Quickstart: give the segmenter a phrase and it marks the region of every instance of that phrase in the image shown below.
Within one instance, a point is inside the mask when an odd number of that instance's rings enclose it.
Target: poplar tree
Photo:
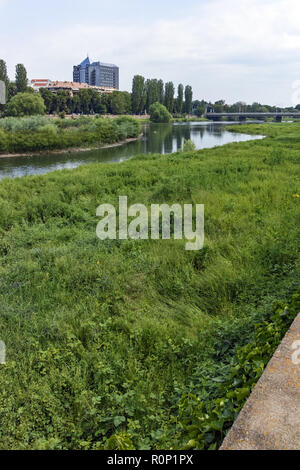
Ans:
[[[177,107],[177,111],[181,114],[183,111],[183,102],[184,88],[182,84],[179,84],[178,89]]]
[[[146,92],[145,79],[143,76],[137,75],[133,77],[132,94],[132,109],[134,114],[141,114],[145,111],[146,101],[147,95],[146,97]]]
[[[164,84],[163,80],[159,79],[161,80],[158,80],[158,100],[162,105],[164,102]]]
[[[185,89],[185,110],[187,114],[190,114],[192,110],[192,106],[193,94],[192,87],[188,85]]]
[[[17,91],[20,92],[26,92],[27,90],[28,82],[27,77],[27,73],[26,69],[23,64],[18,64],[16,67],[16,81]]]
[[[174,109],[174,98],[175,90],[173,82],[167,82],[165,86],[165,105],[169,112],[172,113]]]

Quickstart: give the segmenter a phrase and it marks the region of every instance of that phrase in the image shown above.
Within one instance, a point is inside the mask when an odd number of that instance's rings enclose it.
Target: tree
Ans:
[[[185,89],[185,110],[187,114],[190,114],[192,110],[192,106],[193,96],[192,87],[188,85]]]
[[[68,96],[70,96],[69,92],[68,92],[64,90],[58,90],[57,95],[57,112],[60,113],[64,113],[68,112],[67,102],[68,98]]]
[[[119,91],[115,91],[109,96],[110,106],[110,112],[113,114],[125,114],[130,113],[130,97],[129,93]]]
[[[214,111],[217,113],[222,113],[224,112],[225,100],[219,100],[215,102],[214,107]]]
[[[202,116],[205,112],[205,106],[200,104],[196,107],[196,108],[195,112],[196,116],[201,117],[202,117]]]
[[[158,80],[158,100],[162,105],[164,102],[164,84],[163,80],[159,79],[161,80]]]
[[[90,114],[90,113],[92,109],[92,96],[91,91],[93,90],[87,89],[80,89],[77,95],[79,97],[80,101],[80,112],[82,112],[84,114]]]
[[[45,113],[46,108],[43,100],[41,96],[37,94],[25,93],[19,93],[12,98],[9,102],[7,106],[7,115],[12,116],[19,117],[33,115],[41,115]]]
[[[18,93],[25,93],[27,90],[27,86],[28,82],[27,77],[27,73],[25,68],[23,64],[18,64],[16,67],[16,84]]]
[[[168,111],[171,113],[174,111],[174,100],[175,90],[173,82],[167,82],[165,86],[165,105]]]
[[[46,113],[50,114],[52,112],[53,102],[53,97],[54,95],[46,88],[40,88],[40,90],[39,92],[41,96],[43,99],[46,109]]]
[[[166,107],[158,102],[155,103],[150,106],[150,119],[152,122],[159,123],[169,123],[172,117],[170,113],[168,111]]]
[[[9,100],[18,93],[16,83],[12,82],[11,82],[9,83],[8,84],[8,100]]]
[[[146,85],[147,98],[146,105],[146,110],[149,114],[149,112],[151,105],[160,100],[160,91],[158,81],[157,79],[150,79],[152,80],[147,80]]]
[[[178,89],[177,107],[177,112],[181,114],[182,114],[183,110],[183,102],[184,88],[182,84],[179,84]]]
[[[141,75],[137,75],[133,77],[132,94],[132,110],[134,114],[139,114],[137,115],[144,113],[146,104],[146,92],[145,81],[144,77],[140,76]]]

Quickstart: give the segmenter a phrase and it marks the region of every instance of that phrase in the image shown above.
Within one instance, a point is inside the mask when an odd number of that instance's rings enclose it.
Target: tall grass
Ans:
[[[53,119],[45,116],[33,116],[29,117],[21,117],[23,118],[8,117],[0,119],[0,128],[7,132],[35,131],[49,124],[53,123]]]
[[[209,406],[218,397],[216,384],[230,378],[229,363],[236,346],[246,345],[254,336],[254,324],[266,318],[274,299],[289,297],[300,283],[299,254],[300,240],[299,195],[300,125],[262,125],[259,133],[275,135],[264,140],[229,145],[214,149],[169,155],[141,156],[120,165],[87,165],[74,170],[0,181],[0,312],[1,338],[7,345],[7,366],[0,366],[0,449],[102,449],[116,445],[111,437],[116,434],[128,438],[137,449],[184,447],[187,443],[180,431],[179,405],[189,392]],[[199,252],[185,252],[183,241],[99,241],[96,236],[96,207],[103,203],[117,204],[120,195],[127,195],[131,203],[200,203],[205,204],[205,249]]]

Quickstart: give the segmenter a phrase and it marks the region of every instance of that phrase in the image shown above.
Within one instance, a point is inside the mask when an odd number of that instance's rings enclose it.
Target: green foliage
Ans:
[[[17,87],[16,83],[10,82],[8,85],[8,100],[9,100],[18,93]]]
[[[165,103],[164,101],[165,106],[170,113],[173,113],[174,109],[174,98],[175,90],[173,82],[167,82],[165,86]]]
[[[160,91],[161,83],[159,83],[159,81],[155,79],[151,79],[146,81],[146,90],[147,96],[146,107],[146,111],[149,113],[151,105],[155,103],[160,101]]]
[[[183,102],[184,88],[182,84],[179,84],[178,89],[177,107],[176,111],[180,114],[182,114],[183,110]]]
[[[43,99],[39,95],[28,93],[19,93],[11,99],[8,104],[6,110],[7,115],[10,116],[19,117],[35,115],[41,115],[45,113],[45,107]]]
[[[204,401],[196,395],[187,394],[182,397],[179,407],[180,408],[179,419],[183,435],[190,439],[185,449],[214,450],[222,443],[226,433],[231,427],[263,372],[268,363],[294,319],[300,310],[300,287],[288,305],[279,301],[274,304],[272,313],[263,323],[256,325],[254,339],[246,345],[237,349],[230,363],[228,374],[218,383],[216,377],[216,385],[218,398],[213,401]]]
[[[183,152],[191,152],[196,150],[196,146],[194,142],[191,140],[185,140],[183,147]]]
[[[190,86],[186,86],[185,91],[185,112],[188,114],[190,114],[192,110],[192,106],[193,96],[192,87]]]
[[[195,111],[196,116],[201,117],[202,117],[205,112],[205,106],[203,105],[198,105],[196,109],[196,113]]]
[[[138,121],[130,117],[121,117],[113,120],[111,119],[82,117],[78,119],[51,119],[46,117],[36,116],[24,118],[7,118],[0,120],[0,129],[5,130],[0,135],[0,152],[7,152],[14,153],[22,151],[26,152],[53,149],[59,149],[92,145],[99,145],[113,143],[130,138],[137,138],[140,132],[140,126]],[[61,117],[65,116],[63,111]]]
[[[140,76],[141,75],[137,75],[133,77],[132,92],[132,108],[133,114],[138,114],[136,115],[142,114],[145,110],[146,102],[147,98],[146,93],[145,81],[144,77]]]
[[[129,93],[125,92],[115,91],[111,95],[110,94],[108,99],[109,103],[109,111],[113,114],[117,115],[118,114],[130,114],[131,112],[131,98]]]
[[[27,72],[23,64],[18,64],[16,67],[16,88],[18,93],[25,93],[27,90],[28,79],[27,78]]]
[[[30,131],[34,131],[38,130],[48,124],[52,123],[54,119],[44,116],[33,116],[29,117],[24,117],[20,118],[10,117],[0,119],[0,128],[7,132]]]
[[[299,187],[296,176],[299,165],[299,124],[263,125],[261,132],[272,135],[265,139],[195,152],[140,156],[119,165],[105,164],[85,165],[71,171],[58,171],[46,175],[2,180],[0,186],[0,334],[7,347],[7,364],[0,366],[0,449],[125,449],[216,448],[224,435],[293,317],[300,309],[300,297],[295,297],[286,311],[285,303],[300,284],[299,219]],[[139,202],[149,207],[154,203],[205,204],[206,248],[199,252],[185,252],[183,240],[154,241],[108,240],[101,242],[95,235],[97,206],[103,203],[118,205],[118,196],[128,195],[130,205]],[[98,118],[65,119],[46,124],[33,133],[36,138],[45,139],[45,134],[63,131],[67,136],[103,134],[103,138],[118,138],[118,127],[125,124],[126,117],[112,121]],[[4,144],[9,134],[0,128],[0,145]],[[277,298],[284,298],[284,304],[277,304],[270,316],[272,305]],[[283,309],[282,326],[278,316]]]
[[[40,95],[43,99],[46,109],[46,113],[49,114],[54,113],[52,112],[57,112],[57,97],[51,92],[47,89],[45,88],[41,88],[39,92]]]
[[[168,123],[171,121],[172,117],[165,106],[157,102],[153,104],[150,108],[150,120],[155,123]]]

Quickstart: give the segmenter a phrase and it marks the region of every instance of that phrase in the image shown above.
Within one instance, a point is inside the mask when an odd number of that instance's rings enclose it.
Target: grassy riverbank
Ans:
[[[46,151],[60,149],[65,149],[106,145],[124,141],[129,138],[137,138],[140,132],[140,125],[137,120],[128,116],[124,116],[114,119],[95,117],[83,117],[75,119],[56,119],[38,116],[40,117],[14,118],[6,118],[0,120],[0,154]]]
[[[274,299],[282,298],[285,303],[300,284],[299,254],[300,124],[237,125],[237,130],[270,136],[264,140],[241,143],[185,154],[140,156],[119,165],[99,164],[87,165],[74,170],[0,181],[0,337],[7,346],[7,364],[0,367],[0,449],[55,449],[156,448],[213,447],[217,445],[252,387],[246,375],[253,371],[244,361],[236,382],[230,360],[237,361],[236,347],[254,344],[259,366],[254,375],[257,379],[266,360],[276,346],[284,329],[276,325],[268,351],[260,351],[253,325],[269,319]],[[96,238],[96,209],[99,204],[111,203],[117,206],[119,195],[127,195],[130,203],[204,203],[206,212],[205,247],[201,252],[186,252],[184,241],[101,241]],[[229,384],[234,397],[225,419],[220,411],[224,390],[220,390],[220,383]],[[219,413],[215,420],[206,418],[207,428],[203,430],[202,412]]]
[[[172,122],[209,122],[209,120],[205,118],[194,116],[195,117],[188,116],[190,117],[174,118],[173,117]]]

